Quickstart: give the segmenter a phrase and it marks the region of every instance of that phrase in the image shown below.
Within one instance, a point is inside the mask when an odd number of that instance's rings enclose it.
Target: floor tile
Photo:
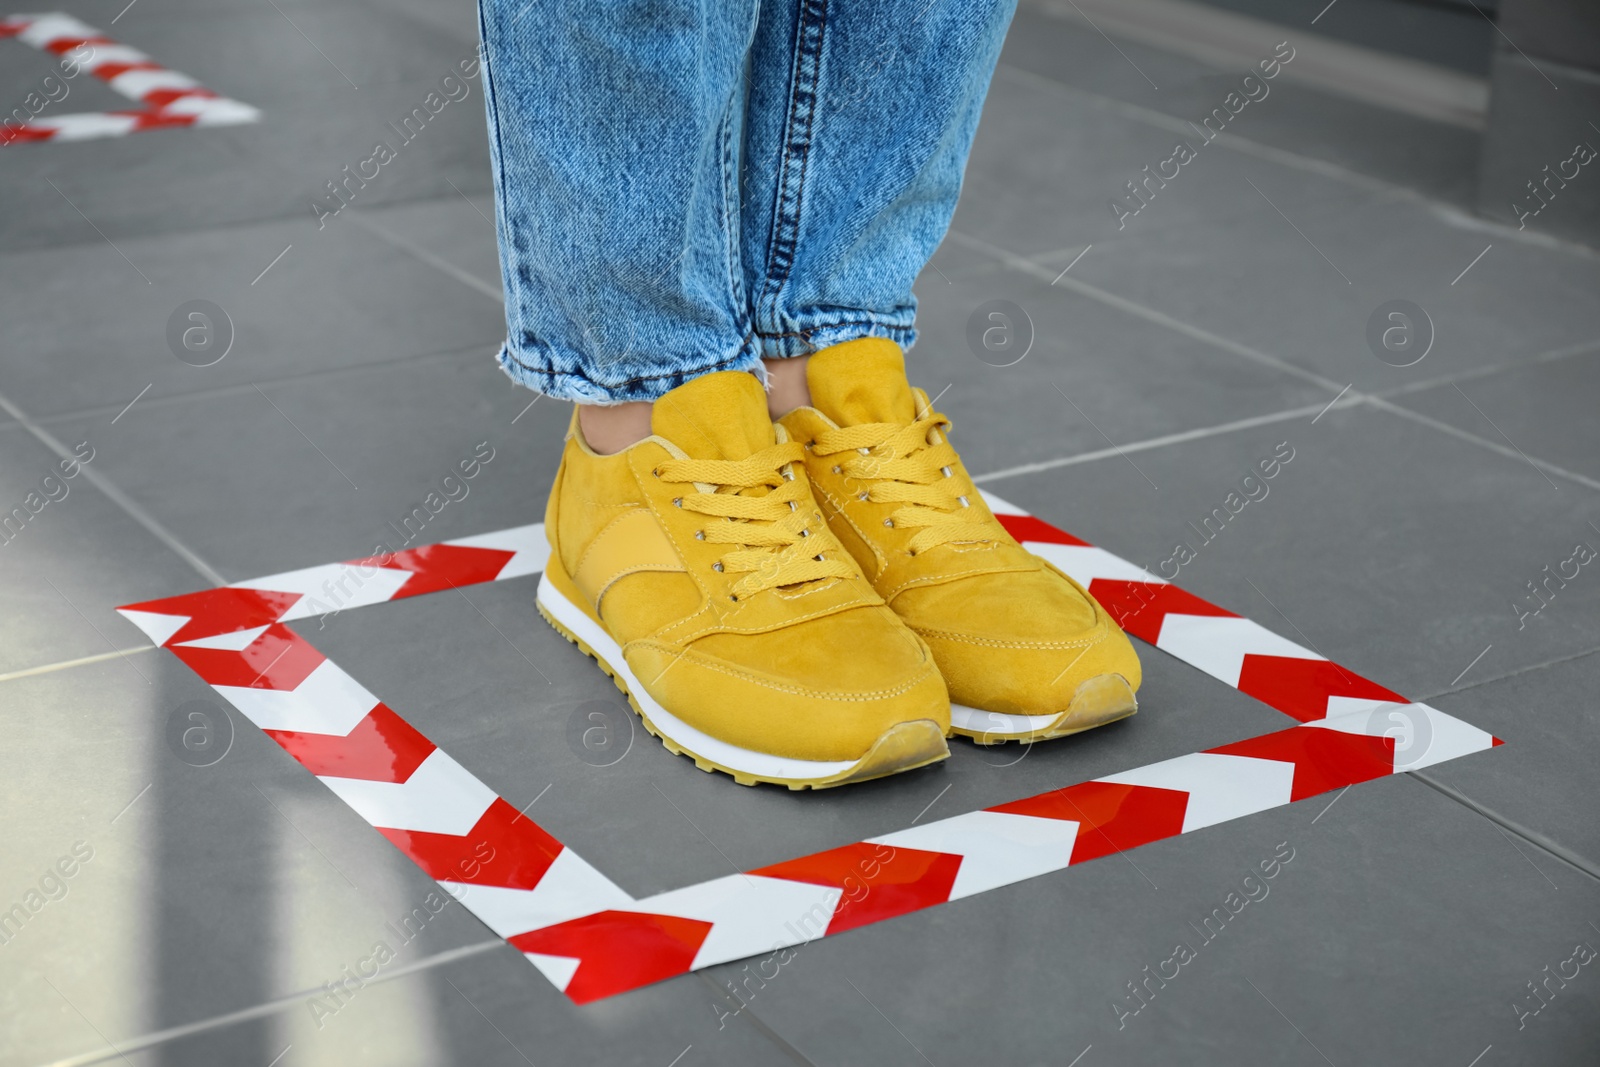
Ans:
[[[355,91],[341,80],[338,88],[289,96],[270,105],[240,97],[264,111],[260,122],[238,126],[155,130],[99,140],[12,146],[14,209],[0,225],[0,250],[55,248],[67,242],[93,242],[101,254],[115,256],[103,240],[122,246],[137,236],[272,219],[316,222],[315,203],[330,211],[339,203],[327,183],[340,182],[344,201],[368,205],[455,194],[450,183],[472,194],[488,188],[488,156],[480,77],[469,81],[423,125],[414,118],[409,129],[403,126],[458,62],[475,54],[471,42],[442,48],[436,58],[417,64],[425,72],[412,80],[380,82]],[[388,145],[393,157],[375,165],[377,143]],[[323,222],[330,230],[341,222],[336,216]],[[227,95],[225,83],[207,86]]]
[[[245,6],[204,15],[133,10],[111,32],[118,40],[192,76],[211,89],[264,109],[292,101],[323,100],[389,83],[437,79],[453,67],[460,53],[470,57],[477,42],[364,4],[335,4],[277,11],[270,6]]]
[[[119,423],[120,447],[106,458],[106,474],[232,581],[371,553],[379,541],[403,549],[406,523],[433,492],[445,502],[436,513],[425,508],[426,523],[413,519],[409,536],[416,545],[539,521],[571,407],[516,387],[495,367],[490,345],[448,356],[310,377],[135,408]],[[61,422],[55,432],[69,437],[83,423],[75,419]],[[461,480],[462,463],[475,468],[474,478]]]
[[[470,196],[451,191],[444,197],[357,211],[351,217],[368,223],[408,247],[415,248],[464,273],[480,291],[501,291],[501,272],[495,234],[495,200],[491,191],[485,190]]]
[[[66,462],[17,425],[0,427],[0,576],[8,615],[4,641],[0,643],[0,675],[148,645],[148,640],[121,627],[111,610],[118,605],[165,594],[165,590],[205,583],[188,563],[129,516],[90,481],[89,470],[96,470],[117,448],[118,427],[103,420],[62,443],[89,463]],[[134,654],[118,666],[123,681],[142,687],[150,670],[148,655]]]
[[[1237,137],[1419,191],[1454,204],[1471,203],[1480,133],[1361,103],[1295,82],[1287,72],[1293,70],[1293,59],[1283,74],[1266,82],[1266,95],[1246,106],[1229,128]],[[1108,40],[1082,21],[1053,14],[1037,3],[1020,6],[1001,62],[1083,92],[1146,108],[1179,120],[1199,122],[1238,87],[1248,64],[1226,69],[1126,40]],[[1299,38],[1297,31],[1286,28],[1283,37],[1292,43]]]
[[[1591,754],[1597,749],[1599,728],[1589,710],[1596,682],[1600,680],[1600,656],[1590,655],[1473,686],[1471,673],[1462,683],[1469,688],[1434,699],[1431,703],[1448,712],[1468,719],[1506,740],[1501,760],[1443,764],[1428,773],[1502,816],[1543,835],[1588,861],[1591,870],[1600,870],[1600,831],[1586,798],[1593,773]],[[1488,679],[1496,678],[1496,661],[1492,650],[1474,669]],[[1542,863],[1544,858],[1524,844]]]
[[[1488,55],[1495,41],[1494,26],[1463,5],[1393,5],[1381,0],[1354,0],[1316,19],[1314,33],[1471,74],[1484,75],[1488,73]],[[1295,24],[1285,17],[1289,13],[1271,0],[1200,0],[1208,6],[1222,8],[1285,25],[1286,29]]]
[[[505,321],[499,304],[358,228],[333,222],[320,232],[309,219],[119,241],[125,260],[102,242],[0,256],[11,282],[3,298],[9,308],[30,310],[14,317],[13,345],[1,359],[8,398],[34,418],[97,407],[119,408],[150,387],[141,403],[178,394],[265,382],[296,374],[479,346],[487,353],[503,338]],[[207,320],[190,319],[192,301],[209,301],[224,313],[198,308]],[[138,422],[137,406],[121,422]],[[231,323],[231,346],[222,350]]]

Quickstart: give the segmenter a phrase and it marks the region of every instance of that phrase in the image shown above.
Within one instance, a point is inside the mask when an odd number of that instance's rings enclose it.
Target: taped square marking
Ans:
[[[1128,632],[1298,721],[1286,729],[637,900],[482,783],[281,622],[473,584],[537,574],[550,552],[540,523],[394,554],[310,568],[117,609],[159,645],[168,648],[579,1004],[714,964],[759,955],[975,894],[1352,785],[1489,749],[1502,742],[1474,726],[1406,698],[985,493],[987,502],[1010,534],[1087,587]],[[1409,743],[1397,746],[1397,725]]]

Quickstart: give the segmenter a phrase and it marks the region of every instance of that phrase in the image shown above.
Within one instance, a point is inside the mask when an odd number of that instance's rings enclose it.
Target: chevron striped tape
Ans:
[[[0,38],[13,37],[48,54],[66,57],[122,95],[145,106],[125,111],[76,113],[53,116],[32,116],[17,122],[15,113],[0,124],[0,144],[61,140],[82,140],[121,135],[155,128],[232,125],[259,121],[258,109],[214,93],[187,75],[163,67],[142,52],[118,43],[92,27],[65,13],[19,15],[0,19]],[[21,110],[34,110],[26,102]]]
[[[1300,721],[1295,727],[637,900],[494,792],[283,623],[440,590],[537,574],[550,553],[539,524],[384,555],[303,569],[117,609],[159,645],[167,648],[579,1004],[712,965],[786,948],[1369,780],[1436,764],[1501,744],[1484,730],[1403,697],[985,493],[986,500],[1011,534],[1093,591],[1130,633]]]

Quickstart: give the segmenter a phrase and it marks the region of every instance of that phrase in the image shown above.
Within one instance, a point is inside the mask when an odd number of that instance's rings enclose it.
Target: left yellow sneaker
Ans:
[[[1125,634],[1088,592],[1048,563],[1025,550],[999,524],[977,491],[947,435],[950,421],[932,410],[926,393],[908,385],[901,348],[886,339],[866,338],[830,347],[811,356],[806,373],[813,406],[796,409],[779,419],[792,440],[802,442],[813,493],[832,530],[860,566],[878,593],[930,647],[950,692],[952,731],[985,744],[1034,741],[1070,735],[1133,715],[1142,670]]]

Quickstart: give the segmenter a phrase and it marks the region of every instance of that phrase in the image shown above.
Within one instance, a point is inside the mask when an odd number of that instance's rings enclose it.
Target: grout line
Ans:
[[[121,1042],[120,1049],[124,1052],[140,1051],[170,1041],[222,1028],[230,1025],[271,1015],[314,997],[326,995],[324,989],[316,987],[284,995],[251,1007],[150,1033]],[[374,985],[478,955],[509,944],[502,939],[496,939],[445,951],[415,962],[385,971],[366,981],[368,985]],[[117,1049],[109,1047],[50,1062],[46,1067],[81,1067],[118,1058],[121,1054]]]
[[[1600,648],[1592,648],[1540,662],[1521,666],[1456,687],[1447,688],[1433,693],[1413,698],[1416,703],[1428,703],[1444,697],[1457,695],[1476,688],[1507,680],[1534,671],[1570,662],[1600,653]]]
[[[241,219],[233,219],[159,229],[125,235],[125,240],[144,242],[176,237],[203,235],[230,235],[237,237],[245,231],[302,224],[313,233],[317,232],[301,209],[294,209],[284,213]],[[439,191],[429,192],[370,202],[355,211],[374,213],[452,203],[456,197]],[[6,247],[0,251],[0,261],[46,251],[55,252],[100,245],[99,239],[60,240]],[[307,90],[305,111],[325,111],[325,94],[318,90]],[[219,162],[237,163],[236,159],[207,140],[193,143],[207,145]],[[414,85],[424,90],[432,84],[423,79],[384,83],[393,86]],[[492,184],[481,190],[475,190],[474,195],[493,196]],[[281,114],[284,108],[275,105],[275,112]],[[462,42],[470,52],[473,45]]]
[[[1540,833],[1522,825],[1477,802],[1464,793],[1421,771],[1410,771],[1404,773],[1492,822],[1503,830],[1517,836],[1593,879],[1600,882],[1600,866]]]
[[[90,464],[84,463],[79,467],[83,476],[131,517],[214,585],[219,586],[228,584],[219,572],[200,556],[181,542],[165,527],[111,481]],[[4,395],[0,393],[0,407],[34,437],[62,459],[76,460],[76,456],[47,431],[32,420]]]
[[[1412,420],[1420,424],[1479,446],[1511,459],[1518,459],[1526,462],[1544,475],[1554,474],[1593,490],[1600,491],[1600,482],[1578,473],[1570,471],[1544,460],[1526,456],[1517,450],[1430,417],[1376,397],[1368,397],[1368,402],[1381,409]]]
[[[1248,418],[1147,439],[1122,446],[1121,452],[1143,451],[1297,418],[1325,409],[1324,405],[1312,404],[1270,414]],[[1119,455],[1118,449],[1110,448],[1069,455],[1054,459],[1018,465],[989,472],[971,477],[975,484],[1081,464]],[[1341,407],[1352,407],[1362,402],[1358,398],[1343,403]]]
[[[1600,339],[1592,339],[1530,356],[1520,361],[1509,361],[1421,380],[1391,389],[1367,394],[1382,400],[1448,385],[1516,371],[1593,353],[1600,349]]]
[[[1223,337],[1169,316],[1164,313],[1071,277],[1061,277],[1060,286],[1141,319],[1291,375],[1336,393],[1346,385],[1238,342]],[[952,228],[947,235],[958,243],[999,260],[1022,272],[1049,282],[1055,277],[1049,270],[1027,258]]]
[[[503,305],[504,297],[502,286],[497,282],[492,284],[439,257],[401,236],[354,211],[351,216],[352,222],[378,238],[453,277],[467,286],[493,299]]]
[[[256,387],[273,387],[323,379],[336,379],[353,376],[379,369],[399,368],[414,364],[421,364],[482,355],[489,346],[453,349],[363,363],[350,366],[299,371],[285,376],[265,378],[242,384],[164,395],[145,402],[146,408],[169,406],[191,400],[202,400],[250,393]],[[101,417],[119,409],[113,404],[79,409],[40,417],[35,420],[41,426]]]
[[[156,651],[157,645],[143,645],[74,659],[17,670],[0,675],[0,682],[4,682],[93,664],[141,652]]]

